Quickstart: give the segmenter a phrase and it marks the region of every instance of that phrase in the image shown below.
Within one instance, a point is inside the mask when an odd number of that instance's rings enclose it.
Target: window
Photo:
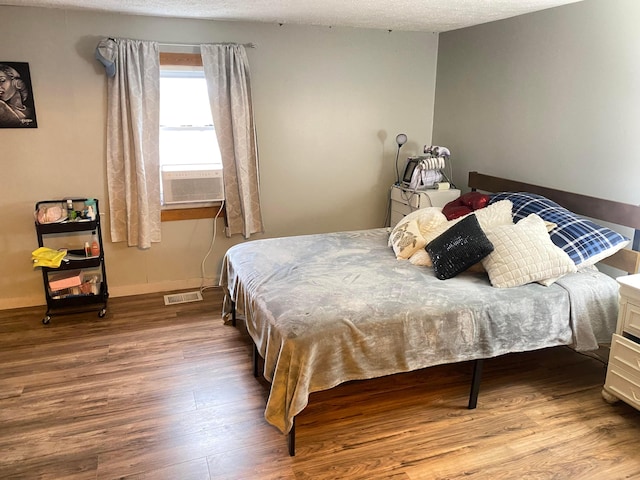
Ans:
[[[224,198],[221,157],[213,124],[204,72],[201,65],[186,65],[181,63],[184,58],[196,57],[200,60],[199,55],[185,54],[170,54],[174,60],[181,56],[180,65],[165,64],[161,54],[160,88],[160,121],[159,144],[163,209],[207,206]]]
[[[206,83],[203,71],[166,70],[162,69],[160,83],[160,159],[161,165],[201,165],[221,168],[222,166],[209,103]]]

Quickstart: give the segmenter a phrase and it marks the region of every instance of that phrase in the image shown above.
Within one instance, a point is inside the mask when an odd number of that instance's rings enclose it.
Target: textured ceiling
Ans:
[[[0,5],[30,6],[98,11],[157,16],[238,21],[252,21],[272,23],[370,28],[392,30],[442,32],[502,19],[566,4],[575,3],[582,0],[0,0]]]

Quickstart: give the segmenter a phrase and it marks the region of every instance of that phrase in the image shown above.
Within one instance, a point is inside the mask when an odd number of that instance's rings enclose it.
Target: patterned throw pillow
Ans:
[[[426,245],[426,241],[420,233],[419,227],[416,220],[412,220],[408,222],[400,222],[392,232],[390,236],[390,241],[393,249],[398,259],[408,259],[415,251],[422,249]]]
[[[513,224],[512,215],[512,205],[510,201],[506,200],[500,202],[496,202],[486,207],[473,212],[481,227],[484,231],[498,225]],[[460,217],[453,220],[432,224],[429,229],[424,229],[422,223],[420,226],[421,233],[427,244],[466,217]],[[417,250],[410,258],[410,262],[415,265],[432,267],[430,255],[425,251]]]
[[[550,231],[551,240],[557,246],[567,253],[578,268],[590,266],[611,255],[628,245],[629,239],[606,227],[599,225],[564,208],[543,196],[527,193],[503,192],[492,196],[490,204],[507,199],[513,203],[513,218],[515,223],[534,212],[545,221],[555,223],[556,227]]]
[[[426,249],[432,261],[436,277],[442,280],[452,278],[480,261],[493,251],[493,246],[483,231],[475,215],[471,214],[466,216],[442,234],[427,244]]]
[[[424,207],[426,208],[419,209],[412,212],[403,217],[396,225],[393,229],[404,228],[402,224],[413,221],[416,221],[422,232],[424,230],[428,230],[435,227],[437,225],[448,222],[446,218],[439,207]],[[387,245],[392,247],[392,242],[391,240],[392,236],[391,234]]]

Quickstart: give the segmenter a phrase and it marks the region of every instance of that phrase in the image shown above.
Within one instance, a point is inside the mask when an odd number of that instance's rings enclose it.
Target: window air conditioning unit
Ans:
[[[162,178],[163,200],[164,205],[184,203],[195,203],[219,201],[224,200],[224,190],[222,169],[195,169],[191,170],[163,170],[161,173]]]

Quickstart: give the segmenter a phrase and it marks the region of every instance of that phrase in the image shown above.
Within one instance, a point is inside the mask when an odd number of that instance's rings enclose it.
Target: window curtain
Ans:
[[[107,66],[107,176],[110,212],[111,238],[113,242],[127,241],[127,245],[145,249],[150,248],[153,242],[159,242],[161,238],[161,208],[159,162],[159,48],[157,42],[123,39],[108,39],[107,49],[103,40],[99,47],[104,55],[100,60]]]
[[[252,233],[264,232],[260,206],[259,187],[258,156],[252,105],[248,59],[243,45],[234,44],[200,45],[204,71],[207,84],[215,129],[222,157],[227,221],[226,236],[241,233],[248,239]]]

